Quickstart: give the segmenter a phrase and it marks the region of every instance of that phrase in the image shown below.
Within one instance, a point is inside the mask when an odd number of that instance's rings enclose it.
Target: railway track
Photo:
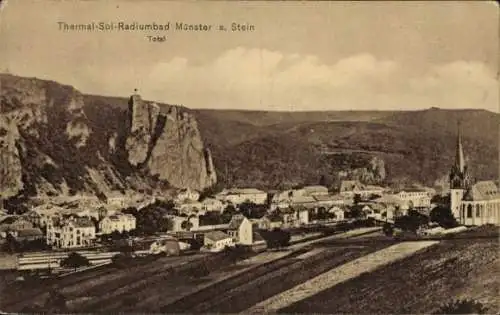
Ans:
[[[154,260],[144,265],[137,265],[132,267],[128,273],[117,273],[118,279],[104,282],[97,285],[93,285],[86,290],[81,288],[79,284],[85,284],[85,282],[100,278],[121,271],[113,268],[100,270],[97,274],[93,272],[90,274],[86,274],[83,278],[79,277],[75,278],[67,278],[48,280],[47,283],[35,291],[31,293],[26,294],[26,292],[6,303],[2,303],[2,308],[9,309],[18,310],[30,304],[32,300],[48,292],[48,290],[54,286],[59,287],[66,296],[70,297],[74,295],[74,291],[80,293],[87,291],[93,296],[101,296],[118,289],[131,283],[135,283],[141,280],[148,279],[155,276],[172,267],[172,265],[165,265],[165,262]],[[187,263],[199,258],[200,257],[192,257]]]

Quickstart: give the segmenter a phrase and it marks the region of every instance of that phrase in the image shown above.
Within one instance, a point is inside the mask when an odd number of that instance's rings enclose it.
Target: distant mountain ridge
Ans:
[[[383,159],[387,175],[383,182],[391,184],[403,184],[416,181],[428,185],[446,185],[448,172],[453,161],[457,122],[460,120],[466,154],[474,176],[479,179],[498,178],[499,114],[483,110],[466,109],[450,110],[431,108],[417,111],[362,111],[356,120],[356,111],[306,112],[275,112],[207,110],[192,110],[198,118],[206,142],[211,145],[216,167],[219,171],[221,181],[231,184],[271,188],[304,184],[317,184],[322,176],[330,177],[330,183],[337,184],[343,174],[348,173],[347,177],[359,177],[374,158]],[[225,173],[226,165],[230,172]]]
[[[165,183],[179,186],[188,185],[201,190],[216,182],[220,186],[241,186],[274,189],[322,182],[333,187],[342,179],[353,178],[376,184],[396,184],[417,181],[427,185],[444,184],[453,159],[457,121],[461,121],[464,147],[473,174],[477,179],[498,178],[499,115],[485,110],[445,110],[433,108],[419,111],[351,111],[289,112],[193,109],[141,100],[136,101],[136,108],[146,109],[136,119],[141,122],[132,128],[129,98],[82,94],[72,87],[50,81],[1,75],[1,105],[0,156],[7,166],[2,168],[4,190],[10,195],[21,193],[36,194],[81,192],[92,193],[131,189],[144,191],[157,188]],[[154,127],[158,123],[162,132],[157,135]]]

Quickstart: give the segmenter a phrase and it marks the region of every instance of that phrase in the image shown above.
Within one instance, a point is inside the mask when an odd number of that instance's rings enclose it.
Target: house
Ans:
[[[383,187],[371,185],[365,185],[355,180],[346,180],[341,182],[340,190],[339,192],[341,196],[348,198],[352,198],[356,195],[360,195],[363,198],[368,198],[373,195],[377,195],[382,196],[385,190]]]
[[[181,213],[191,214],[192,213],[201,214],[205,212],[206,211],[202,211],[202,203],[197,201],[188,200],[184,200],[183,202],[176,205],[176,207],[179,211]]]
[[[32,241],[42,239],[44,238],[43,232],[38,228],[29,228],[27,229],[22,229],[17,231],[17,235],[15,237],[17,241]]]
[[[345,219],[345,212],[342,208],[338,206],[335,206],[328,210],[328,213],[333,214],[336,221],[341,221]]]
[[[8,216],[4,217],[0,223],[0,238],[6,238],[8,234],[10,234],[15,237],[17,237],[18,232],[22,230],[31,229],[33,228],[33,224],[31,222],[20,216]]]
[[[71,212],[75,214],[79,217],[86,217],[90,219],[93,218],[96,220],[99,220],[99,209],[91,208],[88,208],[84,209],[78,209],[74,211]]]
[[[124,196],[110,196],[112,197],[108,197],[106,201],[107,205],[118,208],[125,208],[127,205],[127,200],[129,199]]]
[[[278,215],[268,215],[270,216],[266,216],[269,221],[269,225],[268,230],[278,229],[282,227],[284,223],[283,218],[282,216]]]
[[[201,201],[201,209],[206,212],[215,211],[222,213],[224,209],[224,203],[221,201],[214,198],[205,198],[205,199]]]
[[[74,248],[92,246],[96,238],[95,235],[96,231],[94,223],[89,218],[79,218],[71,217],[67,219],[63,219],[54,217],[48,222],[47,229],[47,244],[60,248]]]
[[[240,214],[232,216],[230,223],[229,221],[228,233],[235,241],[237,243],[245,245],[251,245],[253,242],[253,229],[252,224],[249,219],[244,216]]]
[[[308,209],[304,208],[302,208],[296,210],[298,215],[298,225],[305,225],[309,223],[309,213]]]
[[[200,193],[194,190],[189,189],[191,188],[187,188],[179,191],[179,192],[175,198],[175,202],[184,203],[182,202],[189,201],[198,201],[200,197]]]
[[[204,247],[210,251],[214,252],[218,252],[223,250],[227,247],[232,247],[235,245],[234,242],[233,237],[221,231],[213,231],[206,233],[204,236]]]
[[[267,216],[263,216],[262,218],[254,219],[250,219],[251,222],[254,230],[259,229],[266,230],[270,229],[271,223],[271,222]]]
[[[32,210],[27,212],[22,216],[25,218],[25,219],[33,224],[33,226],[40,226],[42,217],[38,212]]]
[[[306,186],[302,188],[303,194],[303,195],[308,196],[325,196],[329,194],[328,189],[327,187],[318,185],[314,185],[316,186]]]
[[[180,252],[180,245],[178,240],[172,237],[165,237],[163,238],[155,241],[150,245],[149,250],[151,254],[156,254],[165,253],[168,255],[178,255]]]
[[[315,199],[317,207],[331,207],[335,205],[343,205],[346,203],[344,198],[342,196],[338,195],[316,195],[312,197]]]
[[[119,213],[120,214],[111,215],[106,217],[99,222],[99,231],[103,234],[111,234],[114,230],[121,233],[125,231],[130,231],[136,229],[136,219],[133,215],[129,214]]]
[[[310,209],[311,208],[315,208],[317,207],[317,203],[315,198],[311,196],[293,196],[291,200],[291,206],[293,207],[302,206]]]
[[[215,198],[221,201],[229,202],[235,205],[238,205],[245,202],[251,202],[257,204],[265,204],[267,201],[267,193],[263,191],[257,189],[251,188],[243,188],[239,189],[235,187],[234,189],[224,190],[216,195]]]
[[[405,201],[409,209],[410,208],[418,208],[423,207],[427,208],[431,206],[431,196],[427,190],[425,189],[413,188],[401,190],[395,193],[400,199]]]

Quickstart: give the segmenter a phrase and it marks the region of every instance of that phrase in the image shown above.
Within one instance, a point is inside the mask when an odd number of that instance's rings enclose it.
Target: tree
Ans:
[[[290,232],[279,229],[275,229],[271,231],[262,231],[260,232],[262,236],[265,240],[267,244],[268,248],[277,248],[284,247],[288,246],[291,238]]]
[[[235,207],[231,204],[229,204],[224,210],[222,214],[222,222],[225,223],[229,223],[232,217],[236,214],[238,214],[238,212]]]
[[[90,264],[89,260],[85,257],[75,252],[71,252],[68,257],[62,260],[61,265],[61,266],[66,267],[72,268],[76,271],[77,268],[85,266],[89,266]]]
[[[13,253],[17,252],[20,248],[20,244],[19,243],[12,234],[7,231],[6,241],[5,245],[8,252]]]
[[[433,314],[487,314],[487,309],[482,303],[472,300],[464,299],[462,300],[457,300],[453,301],[441,306],[439,310]]]
[[[394,231],[393,226],[389,223],[385,223],[383,226],[383,233],[387,236],[392,236]]]
[[[416,233],[419,227],[423,225],[428,224],[428,220],[429,221],[427,217],[421,214],[416,211],[412,210],[413,211],[409,211],[408,215],[401,216],[396,218],[395,221],[395,226],[405,231],[410,231]]]
[[[258,205],[252,202],[247,201],[239,205],[239,209],[240,211],[245,217],[250,218],[262,218],[267,212],[267,207],[264,205]]]
[[[437,206],[431,211],[430,216],[430,220],[439,224],[441,227],[446,228],[452,228],[458,226],[458,222],[457,221],[453,215],[450,208],[445,206],[440,205],[438,206]]]
[[[181,228],[188,231],[193,227],[193,223],[189,220],[191,218],[189,218],[187,219],[181,223]]]
[[[319,185],[322,186],[328,186],[328,183],[325,175],[321,175],[320,179],[319,180]]]
[[[353,202],[355,205],[359,204],[362,200],[361,195],[359,194],[355,194],[353,198]]]

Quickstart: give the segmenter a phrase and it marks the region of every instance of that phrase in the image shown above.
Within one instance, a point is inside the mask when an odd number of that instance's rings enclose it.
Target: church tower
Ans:
[[[464,194],[471,184],[471,179],[470,175],[468,171],[468,167],[465,162],[460,129],[460,122],[458,126],[457,140],[456,145],[455,160],[454,164],[451,169],[450,174],[450,200],[451,210],[454,216],[458,220],[460,217],[460,205],[463,198]]]

